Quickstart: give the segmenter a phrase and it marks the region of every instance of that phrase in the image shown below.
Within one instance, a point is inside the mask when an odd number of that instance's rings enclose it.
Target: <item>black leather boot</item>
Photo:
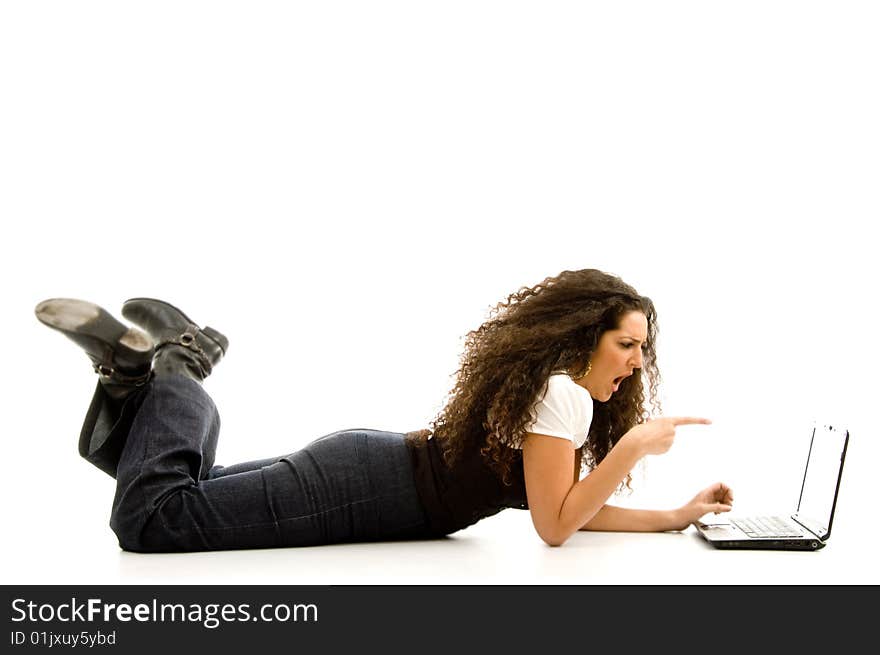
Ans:
[[[137,328],[125,326],[102,308],[92,303],[76,299],[56,298],[43,301],[36,306],[35,315],[40,322],[68,337],[85,351],[99,377],[79,438],[78,450],[82,457],[114,478],[118,461],[126,441],[128,425],[136,411],[136,393],[151,379],[151,366],[155,350],[152,339]]]
[[[76,299],[56,298],[43,301],[36,306],[35,313],[40,322],[60,332],[72,340],[84,350],[91,361],[94,369],[100,375],[100,381],[106,392],[115,400],[124,400],[131,392],[148,381],[154,353],[154,343],[150,337],[136,328],[125,326],[102,308],[92,303]]]
[[[160,376],[175,374],[186,376],[201,383],[210,373],[228,349],[228,339],[222,334],[210,327],[201,328],[179,309],[162,300],[147,298],[135,298],[126,301],[122,308],[122,315],[145,330],[155,342],[156,353],[153,362],[153,375]]]

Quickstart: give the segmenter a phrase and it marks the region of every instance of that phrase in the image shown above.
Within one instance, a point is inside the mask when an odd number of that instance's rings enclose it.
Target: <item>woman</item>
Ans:
[[[469,333],[455,384],[447,403],[428,429],[405,434],[366,429],[340,431],[321,437],[294,454],[227,467],[213,465],[221,419],[201,384],[228,350],[227,337],[209,327],[201,328],[175,306],[159,300],[138,297],[123,304],[122,315],[141,329],[125,326],[101,307],[76,299],[49,299],[36,306],[37,319],[73,340],[85,350],[100,377],[80,435],[80,455],[118,480],[110,524],[125,551],[152,552],[295,546],[357,541],[432,538],[450,534],[508,507],[529,509],[537,533],[548,545],[561,545],[578,529],[629,531],[682,530],[706,513],[731,510],[732,491],[721,482],[706,488],[685,505],[669,512],[618,508],[605,503],[615,490],[630,483],[630,469],[645,455],[667,452],[679,425],[710,422],[703,418],[648,418],[644,405],[645,382],[655,410],[658,375],[654,347],[657,329],[653,303],[615,276],[591,269],[565,272],[509,296],[478,329]]]

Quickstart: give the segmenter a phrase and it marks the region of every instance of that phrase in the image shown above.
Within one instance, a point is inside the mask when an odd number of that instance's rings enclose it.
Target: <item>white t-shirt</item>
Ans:
[[[546,393],[541,401],[535,406],[536,420],[526,425],[525,432],[546,435],[571,440],[576,448],[580,448],[586,441],[592,418],[593,402],[588,390],[577,384],[566,374],[554,374],[549,377]]]

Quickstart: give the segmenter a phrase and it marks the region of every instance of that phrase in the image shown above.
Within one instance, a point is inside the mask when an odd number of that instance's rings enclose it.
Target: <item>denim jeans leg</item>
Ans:
[[[214,465],[208,472],[206,479],[213,479],[221,477],[260,469],[271,465],[280,461],[281,457],[274,457],[265,459],[255,460],[226,466]]]
[[[278,524],[280,538],[285,545],[314,545],[329,543],[428,538],[427,519],[417,494],[409,453],[403,434],[369,429],[356,429],[336,432],[315,440],[299,451],[264,469],[266,485]]]
[[[181,376],[154,378],[143,393],[117,468],[117,490],[110,522],[123,549],[137,551],[176,551],[314,545],[336,542],[425,537],[425,516],[417,497],[407,450],[401,434],[367,430],[337,432],[316,440],[297,453],[223,468],[213,466],[221,420],[215,406],[200,384]]]
[[[130,550],[189,550],[209,547],[205,539],[200,539],[198,532],[204,529],[222,530],[236,525],[236,513],[244,513],[252,521],[272,525],[261,484],[242,480],[236,493],[232,488],[208,498],[199,482],[207,477],[213,465],[220,425],[219,415],[213,402],[197,382],[181,376],[154,378],[143,392],[137,414],[132,422],[117,468],[117,488],[111,516],[111,526],[119,538],[121,547]],[[181,525],[187,528],[185,534],[176,534]]]

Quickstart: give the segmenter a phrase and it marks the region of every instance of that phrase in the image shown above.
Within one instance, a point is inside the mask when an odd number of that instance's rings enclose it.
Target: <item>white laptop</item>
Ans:
[[[829,539],[849,437],[849,431],[837,425],[824,425],[817,423],[813,428],[798,502],[795,512],[789,517],[773,515],[758,515],[738,517],[717,515],[711,520],[696,522],[695,526],[700,535],[716,548],[741,549],[817,550],[823,548]]]

